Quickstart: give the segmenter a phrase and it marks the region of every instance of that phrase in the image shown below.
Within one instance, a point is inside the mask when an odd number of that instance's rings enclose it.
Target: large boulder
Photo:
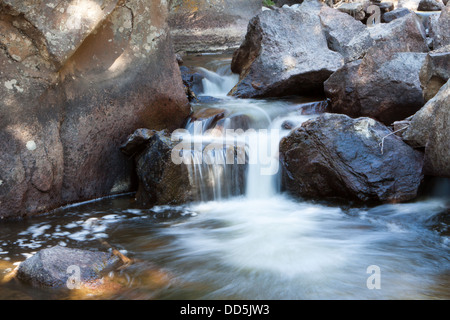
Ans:
[[[99,251],[85,250],[56,246],[41,250],[21,263],[17,271],[17,278],[34,286],[38,287],[67,288],[69,289],[86,285],[92,285],[93,282],[98,282],[109,272],[119,267],[122,263],[120,259],[113,254]]]
[[[326,95],[331,101],[331,108],[332,112],[345,114],[354,117],[367,116],[378,120],[386,124],[390,124],[395,121],[403,119],[413,114],[423,106],[424,102],[419,75],[426,53],[399,52],[395,54],[388,60],[380,64],[376,63],[377,59],[371,59],[372,55],[366,55],[364,59],[349,63],[335,73],[325,82],[324,86]]]
[[[445,177],[450,177],[450,79],[446,83],[430,101],[412,117],[410,124],[403,136],[404,140],[416,147],[425,148],[425,157],[424,170],[427,175],[431,175]]]
[[[322,29],[319,13],[322,6],[318,1],[305,1],[295,9],[287,8],[265,11],[257,15],[250,21],[245,39],[238,50],[234,53],[231,67],[233,72],[241,75],[238,83],[229,93],[234,96],[244,98],[272,97],[295,94],[310,93],[323,90],[323,82],[335,71],[344,64],[342,55],[329,49],[326,36]]]
[[[403,119],[413,114],[422,107],[424,103],[419,78],[419,73],[428,50],[423,27],[415,15],[413,12],[406,16],[396,19],[387,24],[378,24],[368,29],[374,44],[366,53],[363,59],[349,63],[331,75],[324,85],[325,94],[331,101],[332,112],[347,114],[353,117],[366,116],[374,118],[386,124],[390,124],[394,121]]]
[[[225,51],[238,48],[245,35],[247,25],[249,20],[255,15],[261,12],[262,4],[261,0],[200,0],[196,1],[186,0],[171,0],[169,3],[170,12],[169,23],[174,43],[175,51],[187,53]]]
[[[280,156],[285,172],[285,183],[287,190],[297,196],[317,198],[342,198],[367,202],[392,202],[407,201],[415,198],[423,177],[422,170],[423,155],[405,143],[384,125],[370,118],[363,118],[353,119],[345,115],[327,113],[303,123],[280,142]]]
[[[19,216],[46,211],[64,204],[127,191],[131,188],[132,163],[118,151],[118,147],[129,133],[140,127],[172,130],[182,125],[190,110],[171,43],[166,17],[168,13],[166,1],[131,0],[124,4],[117,0],[79,1],[62,2],[58,5],[43,1],[0,0],[0,86],[0,192],[0,217]]]

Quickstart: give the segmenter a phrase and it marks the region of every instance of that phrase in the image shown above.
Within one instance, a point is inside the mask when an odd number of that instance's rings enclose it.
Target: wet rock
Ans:
[[[240,74],[240,79],[238,83],[229,93],[234,96],[244,98],[250,98],[273,97],[304,93],[311,94],[315,91],[322,91],[324,81],[343,64],[343,57],[338,53],[333,51],[328,48],[326,36],[322,30],[320,19],[318,15],[322,6],[318,1],[305,1],[296,9],[284,8],[263,12],[252,18],[249,24],[245,40],[233,56],[231,68],[234,73]]]
[[[450,45],[449,48],[441,48],[441,50],[431,51],[427,56],[424,63],[419,75],[421,84],[423,89],[423,94],[425,101],[427,101],[434,97],[441,87],[447,82],[450,77]]]
[[[319,114],[332,111],[331,110],[330,108],[330,104],[329,100],[324,100],[322,101],[307,103],[302,104],[300,110],[300,114],[305,115],[310,115]]]
[[[438,11],[442,10],[445,6],[442,1],[438,0],[421,0],[419,3],[417,10],[420,11]]]
[[[450,79],[438,92],[434,97],[430,100],[412,117],[410,126],[403,136],[407,142],[416,147],[425,148],[424,172],[428,175],[446,177],[450,177],[450,83]]]
[[[180,69],[182,79],[184,84],[197,96],[202,93],[204,89],[203,84],[203,82],[204,76],[200,73],[185,66],[181,66]]]
[[[280,146],[280,156],[285,172],[285,181],[286,187],[292,194],[303,197],[322,198],[342,198],[362,201],[389,202],[407,201],[415,198],[422,179],[422,154],[409,146],[382,124],[370,118],[363,118],[353,119],[345,115],[333,114],[323,114],[317,118],[307,121],[293,131],[286,137],[282,139]]]
[[[382,16],[382,22],[387,23],[388,23],[394,20],[405,16],[413,12],[411,10],[407,8],[398,8],[396,9],[391,11],[385,12]]]
[[[83,286],[101,280],[106,273],[120,266],[121,263],[119,258],[112,254],[98,251],[83,250],[58,246],[49,248],[40,250],[40,251],[20,264],[17,273],[17,278],[38,287],[46,287],[61,288],[66,287],[69,279],[69,286],[74,285],[78,285]],[[79,283],[74,283],[70,282],[69,278],[80,270],[79,277]]]
[[[193,113],[190,117],[189,119],[189,123],[192,123],[196,121],[200,121],[204,124],[202,126],[205,130],[211,128],[215,126],[219,120],[223,119],[226,116],[227,112],[225,109],[215,108],[201,108]]]
[[[140,205],[147,207],[157,204],[180,204],[193,200],[187,168],[184,164],[172,162],[172,152],[177,143],[171,140],[171,136],[166,131],[148,131],[145,136],[152,136],[140,146],[141,152],[134,155],[135,166],[139,184],[136,199]],[[139,133],[135,133],[132,135],[139,135]],[[127,149],[126,144],[124,149]]]
[[[281,125],[281,128],[284,129],[289,130],[293,129],[296,125],[294,122],[288,120],[284,121]]]
[[[324,84],[326,95],[331,101],[332,112],[346,114],[353,117],[367,116],[378,120],[386,124],[390,124],[397,120],[401,120],[413,114],[422,107],[424,103],[419,78],[419,73],[426,55],[422,53],[403,52],[394,54],[391,59],[376,65],[369,54],[363,59],[348,64],[333,74]]]
[[[57,7],[46,1],[26,1],[6,0],[0,2],[0,146],[0,204],[0,217],[23,216],[46,211],[65,204],[128,191],[131,187],[132,162],[120,153],[118,146],[136,128],[145,127],[172,130],[181,126],[190,112],[169,35],[166,1],[129,0],[125,6],[120,1],[63,1]]]
[[[197,96],[197,102],[202,103],[208,104],[212,103],[216,103],[221,101],[221,99],[215,97],[202,95],[198,95],[200,96]]]
[[[262,3],[261,0],[200,0],[196,1],[186,0],[174,0],[169,2],[169,23],[171,30],[171,34],[174,44],[175,51],[188,53],[225,51],[234,49],[238,47],[244,38],[248,21],[255,15],[261,12]]]

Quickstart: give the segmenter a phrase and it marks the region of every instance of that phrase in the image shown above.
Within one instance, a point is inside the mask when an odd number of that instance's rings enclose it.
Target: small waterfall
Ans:
[[[277,195],[280,190],[281,173],[279,161],[279,143],[282,137],[288,134],[290,130],[282,125],[287,121],[294,127],[315,116],[317,112],[326,108],[326,102],[298,103],[294,102],[247,99],[236,99],[226,95],[238,81],[238,75],[232,74],[229,66],[221,65],[215,72],[201,67],[196,69],[204,75],[203,83],[204,91],[201,95],[216,97],[221,99],[212,106],[196,105],[193,118],[187,123],[182,139],[189,147],[183,150],[185,161],[188,167],[191,185],[196,187],[198,201],[221,200],[236,196],[244,196],[249,199],[266,199]]]
[[[204,90],[202,96],[222,97],[226,97],[229,91],[235,86],[239,79],[239,75],[231,73],[230,67],[221,66],[216,72],[200,67],[196,69],[205,77],[202,81],[203,86]]]

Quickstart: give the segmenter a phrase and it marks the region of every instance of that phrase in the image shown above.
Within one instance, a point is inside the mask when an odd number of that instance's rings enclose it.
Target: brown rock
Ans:
[[[20,1],[6,0],[0,3],[0,47],[5,49],[0,51],[0,162],[0,217],[20,216],[45,211],[64,204],[126,191],[131,187],[132,162],[121,154],[118,147],[129,133],[140,127],[173,130],[182,124],[190,111],[181,80],[180,73],[172,48],[165,18],[167,14],[166,2],[136,0],[128,1],[125,7],[115,1],[65,2],[54,8],[43,1]]]

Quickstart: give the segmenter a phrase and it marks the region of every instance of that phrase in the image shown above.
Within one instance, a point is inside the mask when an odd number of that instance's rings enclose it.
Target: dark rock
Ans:
[[[450,177],[450,85],[450,79],[432,99],[427,102],[424,107],[417,112],[411,119],[411,124],[403,136],[407,142],[416,147],[425,147],[425,153],[424,168],[425,174],[430,175],[444,177]]]
[[[438,50],[430,52],[427,56],[424,63],[419,75],[421,84],[423,91],[424,100],[427,101],[434,97],[441,87],[447,82],[450,77],[450,46],[448,50],[445,48],[441,48],[444,50]]]
[[[331,110],[329,99],[321,101],[302,104],[300,108],[300,114],[305,115],[310,115],[319,114],[332,111]]]
[[[78,267],[80,271],[80,285],[94,281],[100,280],[107,272],[111,271],[121,265],[120,259],[116,256],[108,253],[97,251],[83,250],[57,246],[41,250],[40,251],[20,264],[17,273],[17,278],[38,287],[48,287],[61,288],[66,287],[69,278],[75,271],[68,268],[72,266]]]
[[[127,140],[120,148],[123,153],[128,156],[132,156],[143,151],[147,144],[156,132],[156,131],[143,128],[136,130],[133,134],[129,136]]]
[[[274,97],[307,93],[308,94],[323,90],[323,82],[343,64],[343,58],[339,53],[332,51],[328,48],[326,37],[322,29],[320,19],[318,15],[322,6],[318,1],[305,1],[296,9],[284,8],[275,10],[265,11],[256,16],[250,21],[245,39],[239,49],[234,53],[231,67],[233,72],[240,74],[240,82],[231,90],[230,94],[237,97],[248,98]]]
[[[294,122],[287,120],[285,121],[281,124],[282,129],[290,130],[292,129],[297,125]]]
[[[438,11],[442,10],[445,6],[440,0],[421,0],[418,6],[417,10],[420,11]]]
[[[208,104],[212,103],[216,103],[221,101],[221,99],[219,98],[208,96],[203,95],[199,95],[198,97],[197,95],[197,102],[202,103]]]
[[[424,103],[419,78],[419,73],[426,54],[405,52],[395,54],[388,60],[381,64],[374,64],[369,54],[363,59],[348,64],[336,72],[325,82],[324,86],[327,97],[331,99],[332,112],[343,113],[353,117],[367,116],[378,120],[386,124],[390,124],[397,120],[401,120],[413,114],[422,107]]]
[[[375,43],[367,52],[363,59],[349,63],[334,73],[324,84],[325,95],[331,100],[331,107],[333,112],[346,114],[353,117],[368,116],[387,124],[397,120],[401,120],[413,114],[422,107],[424,103],[419,78],[419,73],[428,50],[423,31],[415,13],[396,19],[387,24],[379,24],[367,29]]]
[[[203,84],[203,82],[204,76],[200,73],[185,66],[181,66],[180,69],[182,79],[184,84],[189,87],[190,90],[197,96],[202,93],[204,89]]]
[[[405,16],[413,12],[409,9],[405,8],[398,8],[396,9],[391,11],[385,12],[382,16],[382,22],[387,23],[388,23],[394,20]]]
[[[382,124],[370,118],[363,118],[353,119],[344,115],[334,114],[324,114],[316,118],[305,122],[286,137],[282,139],[280,146],[280,156],[285,172],[286,189],[297,196],[317,198],[332,198],[336,197],[361,201],[392,202],[408,201],[415,198],[422,179],[422,154],[409,146]]]
[[[146,207],[158,204],[181,204],[193,200],[193,196],[190,184],[188,171],[186,165],[182,164],[177,164],[172,161],[172,152],[177,143],[171,140],[171,136],[166,131],[160,131],[151,133],[151,138],[146,142],[144,151],[134,155],[136,171],[139,181],[139,185],[136,197],[139,204]]]

